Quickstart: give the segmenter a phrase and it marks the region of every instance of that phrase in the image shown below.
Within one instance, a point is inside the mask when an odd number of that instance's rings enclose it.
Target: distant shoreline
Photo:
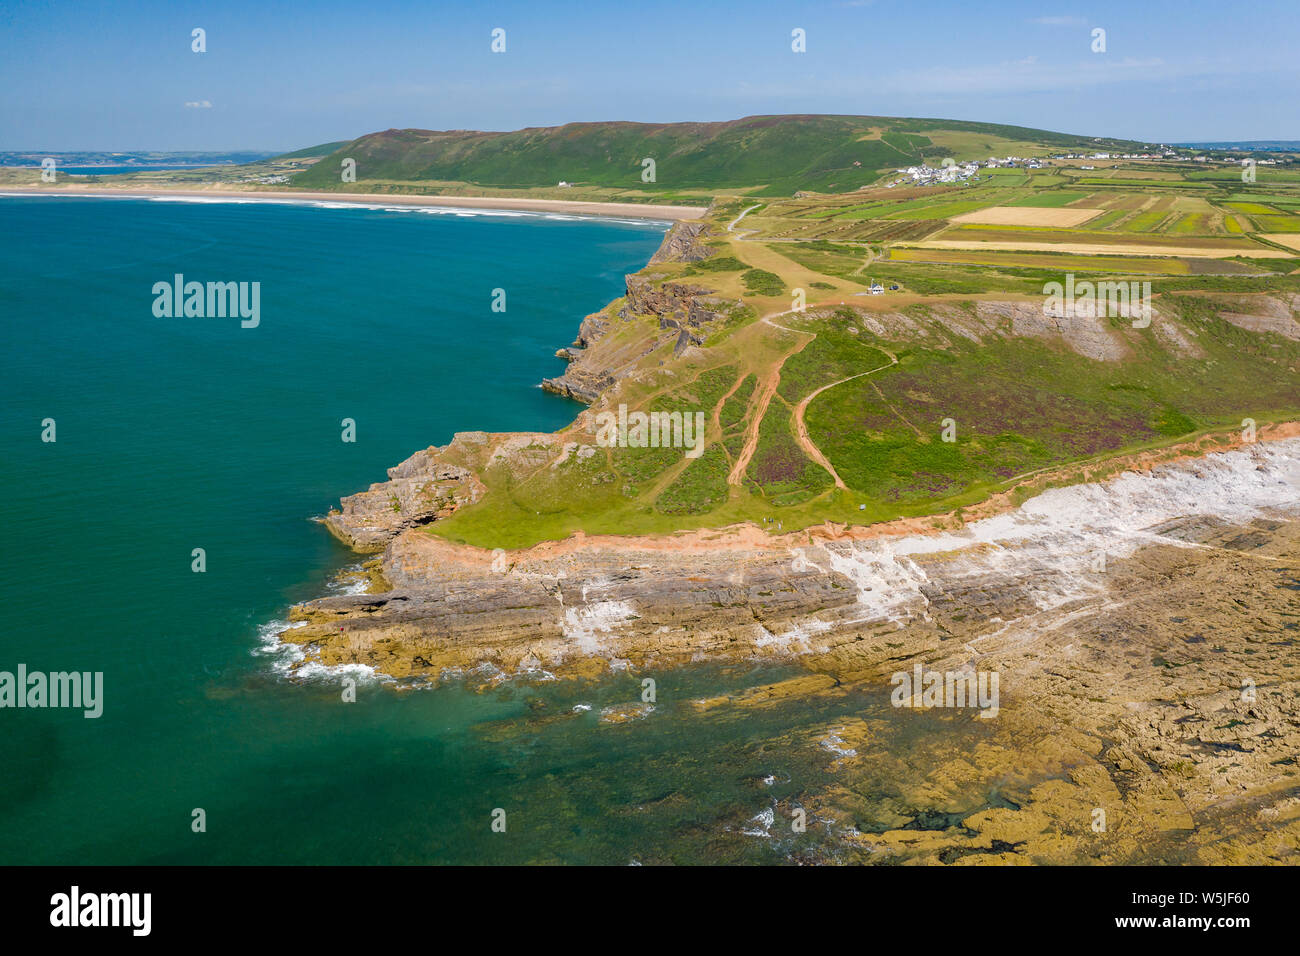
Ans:
[[[248,190],[203,188],[128,186],[42,186],[0,185],[0,193],[72,196],[111,196],[123,198],[163,198],[216,197],[274,201],[293,200],[476,209],[485,211],[504,210],[598,217],[632,218],[665,221],[702,218],[706,211],[705,207],[500,197],[436,196],[414,196],[361,193],[316,192],[285,190]]]

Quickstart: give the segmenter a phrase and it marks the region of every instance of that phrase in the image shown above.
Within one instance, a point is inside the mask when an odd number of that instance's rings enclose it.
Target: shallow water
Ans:
[[[293,602],[320,593],[339,567],[356,559],[309,520],[427,443],[445,443],[456,428],[553,429],[570,421],[577,406],[541,392],[536,383],[563,368],[553,351],[571,340],[580,318],[622,292],[622,275],[641,267],[660,241],[663,225],[517,216],[441,216],[368,209],[62,198],[0,198],[0,300],[6,344],[0,356],[0,466],[8,541],[1,578],[9,615],[0,640],[0,669],[103,671],[106,712],[97,720],[69,711],[0,710],[5,783],[0,790],[0,858],[7,862],[128,862],[155,858],[354,859],[327,846],[330,801],[363,803],[368,792],[404,785],[347,772],[386,732],[363,728],[362,711],[313,705],[318,690],[277,683],[268,658],[257,655],[259,630]],[[261,282],[261,323],[245,330],[236,319],[154,317],[152,285],[179,272],[191,279]],[[296,806],[265,800],[265,788],[315,789],[325,790]],[[191,809],[218,807],[202,845],[190,838]],[[507,312],[490,311],[493,288],[507,289]],[[373,860],[395,853],[395,841],[376,838]],[[206,549],[206,573],[190,571],[194,548]],[[41,442],[42,420],[56,421],[57,443]],[[304,821],[296,836],[285,835],[281,813]],[[357,441],[341,442],[343,418],[356,421]]]

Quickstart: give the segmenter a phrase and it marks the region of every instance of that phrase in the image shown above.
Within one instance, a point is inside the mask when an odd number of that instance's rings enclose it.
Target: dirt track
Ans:
[[[796,439],[809,457],[825,469],[832,477],[837,488],[846,489],[845,485],[832,465],[810,438],[804,418],[805,411],[810,402],[823,392],[845,382],[874,373],[898,364],[898,360],[892,353],[886,352],[892,360],[885,365],[841,379],[818,388],[800,401],[793,411],[793,418]]]

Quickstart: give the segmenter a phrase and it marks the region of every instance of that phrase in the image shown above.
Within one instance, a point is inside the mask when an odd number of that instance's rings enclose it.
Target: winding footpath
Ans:
[[[758,203],[745,209],[727,226],[727,231],[732,232],[737,224],[749,213],[761,207],[762,203]]]
[[[814,398],[831,388],[844,383],[891,367],[898,364],[897,358],[890,352],[880,348],[892,360],[888,363],[870,370],[852,375],[820,387],[801,400],[793,411],[793,421],[796,439],[807,455],[827,471],[832,477],[837,488],[847,490],[847,486],[843,482],[834,467],[810,438],[804,418],[806,408]]]
[[[756,389],[757,406],[746,429],[745,443],[728,476],[728,485],[739,485],[756,449],[761,425],[780,380],[780,373],[785,361],[808,345],[816,336],[816,332],[791,328],[777,323],[772,319],[796,313],[788,311],[763,317],[760,321],[771,327],[808,337],[800,346],[784,356],[762,377]],[[810,438],[804,417],[807,406],[816,397],[829,389],[848,381],[878,372],[898,364],[898,358],[892,353],[876,345],[891,361],[885,365],[846,377],[818,388],[803,399],[793,408],[792,419],[796,440],[807,456],[830,474],[837,488],[848,490],[830,462]]]
[[[792,355],[803,349],[815,337],[815,333],[805,332],[801,334],[811,336],[791,352],[784,356],[769,370],[762,376],[755,388],[755,410],[746,428],[744,444],[727,478],[728,485],[739,486],[757,446],[761,424],[780,380],[780,371],[786,360]],[[767,316],[760,320],[769,326],[798,334],[798,330],[779,325],[771,321],[773,316]],[[786,311],[775,315],[791,314]]]

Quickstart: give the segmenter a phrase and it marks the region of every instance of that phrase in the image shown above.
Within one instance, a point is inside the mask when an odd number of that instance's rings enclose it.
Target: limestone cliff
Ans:
[[[650,271],[625,277],[625,297],[608,308],[584,318],[574,343],[556,353],[571,363],[563,375],[542,381],[542,389],[588,404],[594,404],[605,391],[636,368],[638,362],[666,342],[672,340],[675,354],[692,344],[704,342],[703,331],[729,303],[711,294],[711,290],[702,286],[664,280],[666,276]],[[672,262],[697,262],[713,254],[713,250],[700,240],[709,233],[705,221],[675,223],[650,261],[651,265]],[[657,327],[652,323],[643,334],[623,335],[614,334],[647,316],[658,320]]]

